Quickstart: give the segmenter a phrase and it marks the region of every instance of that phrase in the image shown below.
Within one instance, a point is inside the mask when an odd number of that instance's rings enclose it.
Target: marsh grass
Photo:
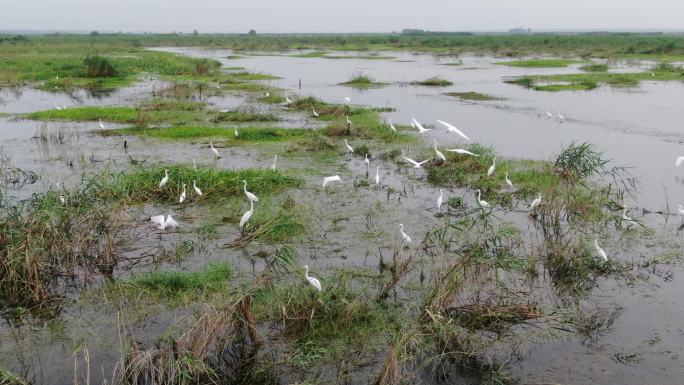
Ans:
[[[572,64],[582,63],[582,61],[569,59],[536,59],[532,60],[522,60],[510,61],[496,62],[495,64],[510,66],[514,67],[531,68],[559,68],[566,67]]]
[[[207,113],[200,109],[190,109],[194,107],[185,103],[177,103],[162,103],[151,104],[140,108],[128,107],[98,107],[94,106],[76,107],[60,110],[50,110],[34,112],[22,115],[24,118],[36,120],[53,121],[70,121],[83,122],[90,121],[95,122],[102,118],[103,121],[124,124],[134,124],[141,125],[169,123],[178,124],[197,122],[203,122],[207,120]],[[183,109],[164,109],[164,107],[178,107]]]
[[[410,82],[411,85],[425,86],[436,87],[443,87],[452,85],[453,83],[437,76],[423,80]]]
[[[484,101],[499,100],[501,99],[490,95],[472,91],[467,92],[453,92],[445,93],[445,95],[456,97],[460,99],[467,100],[480,101]]]
[[[607,72],[608,70],[608,66],[607,64],[597,63],[593,63],[591,64],[587,64],[580,67],[579,69],[586,72]]]
[[[271,127],[238,127],[239,136],[235,137],[235,128],[204,126],[189,126],[174,126],[166,128],[156,128],[134,127],[109,130],[102,133],[105,135],[125,135],[132,134],[157,138],[169,139],[217,138],[222,140],[224,144],[229,145],[235,144],[236,145],[258,142],[272,142],[296,140],[316,135],[316,131],[305,129],[291,129]]]
[[[349,80],[339,84],[348,86],[359,89],[363,89],[378,88],[385,86],[385,83],[375,81],[375,80],[368,76],[364,75],[357,75]]]

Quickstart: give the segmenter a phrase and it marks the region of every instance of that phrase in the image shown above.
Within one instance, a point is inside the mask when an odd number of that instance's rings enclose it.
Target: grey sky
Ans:
[[[684,0],[455,0],[451,1],[417,0],[176,0],[0,0],[0,29],[34,29],[136,31],[165,32],[171,31],[230,32],[245,32],[252,27],[259,32],[381,32],[413,28],[436,30],[456,30],[481,31],[502,30],[520,26],[543,29],[684,29]]]

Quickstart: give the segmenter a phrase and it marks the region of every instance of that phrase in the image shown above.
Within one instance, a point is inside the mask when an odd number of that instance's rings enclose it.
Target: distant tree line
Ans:
[[[27,37],[23,35],[10,36],[6,36],[0,35],[0,43],[22,43],[27,42],[29,41],[28,37]]]

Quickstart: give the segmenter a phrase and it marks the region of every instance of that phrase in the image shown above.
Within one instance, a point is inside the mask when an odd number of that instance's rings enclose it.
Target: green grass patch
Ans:
[[[587,64],[580,67],[579,69],[586,72],[607,72],[608,70],[608,66],[607,64],[597,63],[593,63],[591,64]]]
[[[378,88],[383,87],[386,83],[378,82],[367,76],[363,75],[358,76],[354,77],[348,81],[340,84],[348,86],[359,89],[363,89]]]
[[[85,106],[81,107],[68,108],[63,110],[49,110],[30,113],[22,115],[22,117],[35,120],[56,121],[73,121],[78,122],[103,120],[109,122],[125,124],[135,124],[139,125],[169,123],[178,124],[207,121],[207,114],[205,111],[184,109],[180,110],[161,110],[144,108],[124,107],[109,107]]]
[[[303,58],[317,58],[324,57],[329,52],[325,51],[314,51],[310,52],[302,53],[290,55],[290,57]]]
[[[493,64],[510,66],[514,67],[531,68],[559,68],[566,67],[572,64],[582,63],[582,61],[575,60],[569,59],[535,59],[531,60],[521,60],[509,61],[497,62]]]
[[[500,98],[495,97],[490,95],[472,91],[468,92],[453,92],[445,93],[445,95],[456,97],[464,100],[483,101],[499,100]]]
[[[225,144],[235,144],[259,142],[285,141],[305,137],[312,135],[312,130],[306,129],[291,129],[271,127],[238,127],[238,137],[235,136],[235,128],[216,127],[208,126],[174,126],[166,128],[154,128],[134,127],[122,129],[108,130],[105,134],[132,134],[157,138],[176,139],[215,138],[225,140]]]
[[[240,123],[249,122],[272,122],[280,120],[276,115],[268,113],[257,113],[249,112],[231,111],[226,112],[220,112],[211,119],[212,123],[231,122],[236,122]]]
[[[439,77],[434,77],[419,81],[414,81],[409,83],[412,85],[426,86],[437,87],[443,87],[452,85],[453,83],[447,80],[443,79]]]

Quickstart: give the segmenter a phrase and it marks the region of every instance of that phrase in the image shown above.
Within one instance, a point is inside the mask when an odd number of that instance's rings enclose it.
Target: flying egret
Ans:
[[[675,166],[678,167],[682,164],[683,161],[684,163],[684,156],[680,156],[676,158],[676,161]]]
[[[308,271],[309,273],[309,269],[308,265],[304,265],[305,271],[305,277],[306,281],[318,291],[321,291],[322,289],[320,281],[316,278],[312,276],[309,276]]]
[[[250,201],[250,210],[247,211],[243,214],[239,223],[239,227],[242,228],[250,218],[252,216],[254,209],[253,201],[251,199]]]
[[[64,196],[65,195],[59,195],[59,200],[60,204],[64,206],[66,204],[66,200]]]
[[[412,122],[414,125],[414,127],[418,129],[420,134],[422,134],[431,130],[433,129],[426,129],[414,118],[412,118]]]
[[[170,170],[165,170],[165,175],[161,180],[159,184],[159,188],[160,188],[164,187],[167,183],[169,179],[168,171]]]
[[[211,150],[214,154],[216,158],[221,158],[221,157],[217,149],[213,147],[213,142],[210,142],[210,146]]]
[[[367,169],[369,169],[370,165],[370,160],[369,162],[368,153],[367,155],[366,153],[364,162],[366,165]]]
[[[402,156],[405,160],[412,164],[414,168],[421,168],[422,165],[429,161],[429,159],[421,162],[418,162],[409,158]]]
[[[505,175],[505,182],[508,187],[509,188],[513,188],[513,184],[511,180],[508,177],[508,173],[506,170]]]
[[[442,161],[446,161],[446,158],[443,153],[438,150],[437,148],[437,144],[436,140],[433,140],[435,153],[436,153],[436,157]]]
[[[600,247],[598,243],[598,239],[596,238],[594,241],[594,246],[598,254],[603,260],[607,262],[608,260],[606,252]]]
[[[677,205],[678,207],[678,211],[679,215],[680,215],[684,216],[684,209],[682,205],[683,204],[679,204]]]
[[[246,180],[242,180],[243,184],[243,189],[245,194],[250,201],[258,202],[258,197],[256,196],[252,193],[246,190],[247,182]]]
[[[443,203],[443,189],[441,188],[439,189],[440,193],[439,196],[437,200],[437,211],[440,211],[442,203]]]
[[[319,115],[315,110],[314,106],[310,107],[312,108],[312,110],[314,117],[319,117]]]
[[[393,124],[390,118],[389,121],[389,125],[392,131],[395,132],[397,131],[395,126]]]
[[[404,225],[402,224],[399,225],[399,226],[403,244],[404,247],[408,247],[411,243],[411,239],[408,234],[405,233],[403,227],[404,229]]]
[[[351,103],[351,98],[348,96],[344,97],[344,103],[345,105],[349,105],[350,101]]]
[[[459,135],[465,139],[470,141],[469,137],[464,134],[464,133],[454,126],[446,122],[436,119],[437,122],[443,125],[447,128],[448,132],[453,132]]]
[[[196,161],[193,157],[193,170],[196,171],[198,170],[196,165]]]
[[[491,176],[494,173],[496,165],[496,156],[495,158],[494,156],[492,165],[488,168],[487,175],[487,176]]]
[[[99,125],[101,129],[104,129],[105,128],[101,119],[99,119]]]
[[[347,139],[344,139],[344,141],[347,151],[351,153],[355,153],[354,152],[353,146],[352,148],[348,143]]]
[[[530,206],[530,211],[532,211],[539,206],[542,200],[541,195],[541,193],[538,193],[537,198],[535,198],[532,202]]]
[[[561,121],[563,121],[567,119],[562,115],[560,111],[559,110],[557,115],[558,117]]]
[[[202,192],[198,186],[197,188],[196,182],[197,181],[193,180],[193,188],[195,192],[197,195],[201,196],[203,195]]]
[[[446,149],[446,151],[459,153],[460,154],[470,155],[475,156],[479,156],[479,154],[476,154],[467,150],[459,148],[454,148],[456,149]]]
[[[273,164],[272,162],[271,168],[274,172],[276,170],[277,154],[274,157]]]
[[[178,226],[178,222],[171,216],[171,214],[166,215],[166,219],[164,215],[159,215],[153,216],[149,219],[154,223],[156,223],[159,227],[159,229],[164,230],[168,227],[171,228]]]
[[[379,166],[376,166],[376,170],[375,181],[376,184],[379,184],[380,179],[379,176]]]
[[[183,203],[186,198],[186,185],[184,182],[183,187],[181,194],[179,198],[179,203]]]
[[[478,203],[483,209],[486,208],[490,207],[490,205],[487,201],[481,200],[481,192],[479,188],[477,191],[478,195],[477,200]]]
[[[412,119],[411,123],[410,123],[413,128],[417,128],[413,120]]]
[[[285,97],[287,104],[291,104],[292,102],[292,100],[288,97],[288,93],[286,90]]]
[[[547,108],[546,113],[547,117],[550,119],[554,118],[553,117],[553,115]]]
[[[322,187],[325,188],[328,183],[335,181],[341,181],[341,179],[338,174],[333,176],[329,176],[324,178],[323,180]]]

